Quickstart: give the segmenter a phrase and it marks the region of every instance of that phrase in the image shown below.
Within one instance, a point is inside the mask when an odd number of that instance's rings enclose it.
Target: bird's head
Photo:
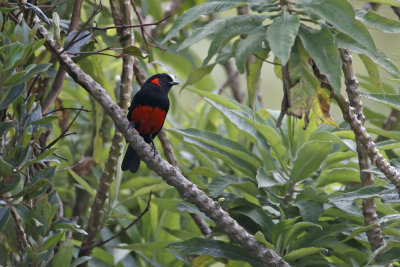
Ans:
[[[145,83],[146,84],[148,84],[152,86],[157,86],[167,90],[168,92],[172,86],[175,85],[179,84],[179,82],[174,81],[168,74],[162,73],[161,74],[157,74],[150,77]]]

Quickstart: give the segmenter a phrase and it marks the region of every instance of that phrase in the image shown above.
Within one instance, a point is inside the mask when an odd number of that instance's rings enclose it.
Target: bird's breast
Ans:
[[[131,120],[135,123],[135,127],[139,133],[143,136],[153,134],[159,131],[163,125],[166,115],[166,111],[161,108],[143,105],[139,105],[134,108],[131,114]]]

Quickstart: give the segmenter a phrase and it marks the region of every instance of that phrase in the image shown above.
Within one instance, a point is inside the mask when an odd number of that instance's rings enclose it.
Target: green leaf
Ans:
[[[315,247],[307,247],[305,248],[301,248],[297,250],[292,251],[287,254],[283,257],[284,260],[290,263],[300,258],[306,257],[313,254],[318,253],[326,249]]]
[[[0,209],[0,233],[1,233],[3,228],[6,224],[11,214],[11,211],[10,206],[6,206]]]
[[[375,128],[367,127],[367,132],[375,134],[395,140],[400,142],[400,131],[390,131],[384,130],[380,128]]]
[[[343,34],[337,34],[335,37],[337,47],[347,49],[358,54],[363,54],[367,56],[376,63],[382,67],[391,74],[396,77],[400,77],[400,72],[396,65],[382,52],[377,50],[370,47],[366,47],[360,40],[354,39],[353,40],[354,36],[351,37],[347,35]]]
[[[128,54],[135,57],[141,58],[143,59],[148,57],[148,54],[144,53],[139,47],[135,46],[130,46],[123,49],[124,53]]]
[[[0,7],[0,12],[3,13],[8,13],[15,10],[19,8],[20,7],[17,6],[13,7]]]
[[[243,3],[245,1],[235,0],[210,0],[197,5],[196,5],[187,11],[176,20],[174,24],[169,31],[167,35],[164,39],[161,44],[165,43],[175,35],[176,33],[187,25],[196,20],[203,15],[217,12],[221,12],[232,8],[238,4]]]
[[[14,122],[0,122],[0,138],[2,137],[4,133],[5,133],[10,129],[15,127],[15,126]]]
[[[40,64],[32,64],[27,67],[34,65],[33,66],[33,67],[28,70],[26,74],[26,77],[35,75],[36,74],[45,72],[54,64],[48,63],[44,63]]]
[[[39,179],[35,179],[30,182],[22,191],[10,197],[16,199],[23,196],[24,198],[24,200],[29,200],[33,198],[38,195],[38,192],[40,194],[43,188],[46,187],[50,183],[48,179],[43,178]]]
[[[366,25],[373,28],[376,28],[384,32],[389,33],[400,33],[400,22],[380,15],[375,12],[376,11],[371,10],[367,11],[362,9],[356,9],[356,19],[360,21]]]
[[[68,171],[70,174],[78,184],[82,186],[82,188],[88,192],[88,193],[94,197],[95,197],[96,193],[95,192],[87,182],[81,177],[73,171],[70,169],[68,169]]]
[[[278,57],[282,65],[283,66],[287,64],[290,55],[291,49],[294,44],[299,29],[300,23],[298,17],[289,13],[285,9],[280,16],[274,20],[272,24],[268,28],[266,37],[270,47],[276,57]]]
[[[274,246],[266,240],[265,236],[259,231],[257,232],[256,232],[254,236],[257,241],[263,243],[267,248],[271,250],[275,250]]]
[[[291,226],[290,228],[287,232],[285,236],[285,239],[283,247],[288,247],[290,243],[297,239],[297,237],[307,230],[312,227],[318,228],[322,231],[322,227],[316,223],[306,222],[298,222]]]
[[[177,204],[176,204],[175,208],[181,212],[187,212],[192,214],[196,214],[202,218],[208,220],[212,220],[209,218],[194,205],[185,201],[183,201]]]
[[[373,62],[370,58],[362,54],[358,55],[363,62],[363,63],[369,75],[370,80],[373,82],[377,89],[378,87],[380,91],[383,95],[384,93],[380,79],[379,70],[377,64]]]
[[[311,141],[306,143],[300,148],[294,161],[294,164],[291,175],[293,181],[296,182],[300,181],[310,176],[314,172],[320,168],[322,163],[328,155],[332,150],[333,146],[331,142]]]
[[[69,267],[72,259],[74,246],[73,245],[73,240],[71,239],[67,239],[62,242],[58,251],[55,255],[52,262],[52,266],[55,267]]]
[[[222,28],[217,32],[214,32],[215,36],[212,41],[209,48],[207,57],[203,60],[203,65],[207,65],[213,56],[221,49],[222,45],[232,38],[236,35],[241,34],[246,34],[259,27],[262,26],[262,21],[267,17],[263,16],[250,16],[246,19],[241,19],[242,16],[236,16],[236,19],[233,20],[226,24],[226,26]]]
[[[367,226],[361,227],[355,230],[349,235],[344,239],[339,242],[342,243],[346,242],[351,239],[365,232],[373,227],[377,225],[377,223],[375,223]]]
[[[186,254],[193,255],[209,255],[215,257],[223,257],[228,259],[239,260],[247,261],[254,266],[261,266],[262,264],[251,257],[248,253],[238,246],[228,243],[221,241],[213,240],[198,238],[194,238],[186,241],[174,243],[168,246],[176,249],[181,251]]]
[[[248,62],[247,71],[247,85],[248,97],[249,105],[254,111],[255,107],[255,103],[257,94],[258,83],[260,76],[262,66],[264,61],[263,60],[267,58],[270,51],[266,50],[262,50],[258,52],[253,56],[249,58],[254,59]]]
[[[314,74],[312,68],[309,63],[310,57],[307,53],[302,46],[300,41],[296,41],[288,64],[289,66],[290,77],[291,81],[294,86],[290,89],[289,93],[290,105],[290,113],[296,115],[301,116],[309,111],[313,105],[314,99],[318,89],[319,83]]]
[[[183,140],[188,143],[207,151],[208,153],[213,155],[222,159],[227,163],[229,163],[232,167],[237,168],[241,171],[247,175],[253,176],[255,174],[256,170],[257,161],[249,162],[237,156],[233,153],[228,152],[222,149],[215,145],[204,142],[206,141],[201,140],[185,135],[184,134]]]
[[[228,37],[221,33],[225,31],[235,33],[239,33],[249,31],[256,28],[256,27],[261,26],[261,22],[269,16],[263,15],[241,15],[239,16],[229,17],[217,20],[214,20],[204,26],[205,27],[198,28],[187,38],[186,38],[178,48],[177,52],[178,51],[182,50],[203,39],[211,35],[216,35],[217,42],[214,45],[218,47],[219,43],[220,45],[224,39]],[[218,35],[222,36],[222,39],[219,39]],[[236,32],[235,26],[238,30]]]
[[[354,205],[354,201],[358,199],[377,198],[385,198],[387,194],[390,195],[394,195],[398,200],[398,195],[395,188],[391,188],[386,186],[370,186],[366,187],[363,187],[355,191],[329,197],[329,201],[335,205],[339,209],[349,214],[353,214],[357,216],[361,216],[361,211],[360,207]]]
[[[328,80],[337,94],[340,94],[341,82],[341,65],[340,56],[336,46],[334,42],[334,39],[329,29],[323,27],[318,31],[305,26],[301,26],[299,32],[299,36],[306,50],[311,57],[314,61],[322,75],[325,75]]]
[[[280,175],[275,171],[267,171],[263,168],[259,168],[257,171],[256,179],[257,179],[258,188],[262,188],[262,187],[266,188],[271,187],[277,184],[282,182],[282,179]]]
[[[306,221],[314,223],[318,223],[318,219],[321,214],[323,210],[322,203],[317,202],[310,200],[299,200],[301,201],[294,202],[293,205],[299,208],[300,213],[304,221]]]
[[[6,97],[0,105],[0,110],[7,108],[23,91],[25,86],[24,85],[23,83],[14,86],[9,89],[9,92]]]
[[[226,187],[233,184],[233,185],[237,184],[248,183],[253,183],[250,179],[243,177],[223,176],[219,176],[221,177],[217,177],[212,180],[208,187],[211,197],[215,198],[221,195],[221,194]]]
[[[44,125],[49,123],[55,120],[60,119],[60,117],[56,115],[50,115],[43,117],[40,119],[33,122],[32,121],[32,125]]]
[[[40,247],[42,251],[46,250],[53,246],[54,246],[60,241],[64,238],[65,234],[66,233],[62,232],[53,235],[45,240],[41,246],[42,247]]]
[[[6,86],[10,86],[14,85],[19,84],[25,79],[26,72],[22,71],[21,72],[17,72],[13,74],[4,80],[3,85]]]
[[[318,179],[317,186],[321,187],[327,185],[331,183],[340,183],[344,184],[351,183],[359,183],[360,181],[360,174],[359,170],[353,168],[345,167],[347,168],[342,167],[340,168],[326,169],[322,171],[321,175]]]
[[[79,266],[79,265],[88,261],[93,257],[91,256],[84,256],[80,257],[76,259],[73,261],[72,262],[70,267],[74,267]]]
[[[364,25],[359,22],[355,20],[355,13],[353,8],[351,4],[345,0],[300,0],[299,2],[301,7],[325,20],[344,33],[346,33],[369,49],[376,50],[376,47],[372,38],[370,34]]]
[[[362,1],[370,2],[374,3],[383,4],[390,6],[400,7],[400,4],[398,0],[370,0],[372,1],[366,0],[359,0]]]
[[[63,218],[53,222],[51,225],[51,230],[57,230],[62,229],[66,230],[71,231],[85,235],[87,235],[86,231],[85,231],[82,229],[80,229],[80,226],[69,220]]]
[[[174,241],[159,240],[154,242],[137,243],[126,245],[108,245],[108,247],[113,248],[129,250],[135,251],[152,252],[161,252],[166,250],[164,249]]]
[[[267,40],[266,39],[266,29],[263,25],[262,27],[258,27],[249,33],[247,37],[244,39],[240,39],[236,49],[236,54],[235,59],[236,65],[240,73],[244,73],[246,60],[248,55],[252,53],[255,53],[261,50],[262,48],[263,41]]]
[[[365,97],[365,98],[373,100],[386,105],[390,107],[395,109],[400,110],[400,95],[398,94],[367,94],[360,92],[361,96]]]
[[[181,90],[182,90],[188,85],[190,85],[199,81],[211,72],[215,66],[215,64],[210,64],[212,65],[203,66],[199,68],[192,70],[189,75],[187,79],[183,85],[182,84]]]

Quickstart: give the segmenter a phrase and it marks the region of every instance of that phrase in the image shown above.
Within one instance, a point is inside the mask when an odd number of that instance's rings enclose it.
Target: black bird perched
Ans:
[[[180,84],[174,80],[167,74],[163,73],[161,74],[157,74],[149,78],[143,85],[133,98],[127,117],[134,127],[147,143],[151,143],[155,150],[153,140],[162,128],[169,108],[169,102],[168,93],[173,85]],[[120,168],[124,171],[129,170],[133,173],[137,172],[140,165],[140,158],[133,148],[129,145]]]

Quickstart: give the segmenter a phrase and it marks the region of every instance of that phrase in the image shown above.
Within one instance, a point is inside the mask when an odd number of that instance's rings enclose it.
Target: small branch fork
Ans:
[[[127,231],[127,230],[138,222],[149,210],[150,205],[152,196],[152,192],[150,192],[148,201],[145,209],[140,213],[136,219],[132,221],[129,225],[121,229],[120,231],[109,238],[103,241],[97,243],[91,246],[87,247],[81,247],[81,249],[87,250],[91,250],[96,247],[99,247],[103,245],[116,238]]]

